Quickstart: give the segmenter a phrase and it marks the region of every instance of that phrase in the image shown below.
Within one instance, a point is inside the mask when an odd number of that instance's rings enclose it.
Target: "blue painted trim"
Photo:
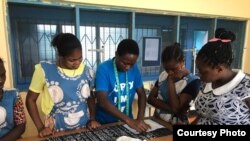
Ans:
[[[34,1],[26,0],[7,0],[7,2],[13,3],[28,4],[39,5],[48,6],[65,7],[71,8],[75,7],[79,7],[80,9],[95,10],[111,11],[114,12],[133,12],[134,10],[135,9],[130,9],[122,7],[106,6],[101,5],[97,5],[82,3],[73,3],[63,1],[59,2],[55,1],[45,2],[41,0],[32,0]]]
[[[132,12],[130,18],[130,23],[129,21],[130,25],[129,34],[129,38],[136,40],[134,39],[136,39],[135,34],[135,12]]]
[[[78,6],[76,6],[75,9],[75,33],[79,40],[80,40],[80,10]]]
[[[177,16],[176,23],[176,42],[178,42],[179,44],[180,38],[179,40],[180,36],[179,38],[180,34],[180,16]]]
[[[30,4],[34,5],[49,6],[64,7],[72,8],[72,4],[63,2],[52,2],[54,1],[48,2],[43,2],[40,0],[35,1],[33,0],[34,1],[26,0],[8,0],[6,1],[10,3],[25,4]]]

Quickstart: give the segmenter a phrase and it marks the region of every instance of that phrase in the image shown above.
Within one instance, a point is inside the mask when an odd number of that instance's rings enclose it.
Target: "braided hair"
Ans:
[[[226,67],[230,68],[231,64],[233,60],[233,54],[232,50],[231,41],[232,43],[235,39],[236,38],[234,33],[230,31],[228,31],[223,28],[220,28],[216,30],[215,34],[215,38],[212,39],[202,47],[200,51],[198,52],[197,57],[196,59],[202,62],[207,64],[213,68],[219,65],[223,65]]]
[[[164,49],[162,53],[161,58],[162,63],[168,62],[169,61],[174,60],[178,62],[183,61],[184,59],[184,54],[182,48],[181,48],[179,43],[175,43],[172,45],[168,46]]]

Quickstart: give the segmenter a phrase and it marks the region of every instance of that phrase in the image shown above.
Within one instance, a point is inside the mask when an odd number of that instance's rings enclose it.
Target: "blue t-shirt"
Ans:
[[[117,107],[117,98],[118,92],[116,86],[116,82],[115,73],[113,65],[113,59],[111,59],[104,62],[98,66],[96,74],[96,79],[95,84],[96,88],[96,92],[100,91],[104,91],[107,92],[107,97],[108,101]],[[140,73],[138,68],[136,64],[134,64],[127,72],[128,79],[129,95],[129,115],[132,119],[132,103],[134,99],[134,96],[136,92],[136,89],[144,87],[143,86],[143,85]],[[97,104],[96,115],[96,119],[102,124],[110,123],[119,121],[118,120],[118,119],[109,113],[104,109]],[[118,75],[120,84],[121,94],[121,110],[125,115],[126,113],[126,72],[124,72],[118,71]]]

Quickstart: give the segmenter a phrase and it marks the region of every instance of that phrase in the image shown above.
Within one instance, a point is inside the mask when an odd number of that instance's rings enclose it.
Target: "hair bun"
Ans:
[[[236,36],[233,32],[229,31],[227,32],[228,36],[228,37],[231,41],[232,43],[236,38]]]
[[[235,34],[231,31],[228,31],[224,28],[217,28],[215,32],[215,38],[223,39],[230,40],[232,43],[236,38]]]
[[[176,47],[180,47],[180,43],[175,42],[174,45]]]
[[[63,39],[64,33],[60,33],[56,35],[55,36],[52,41],[51,44],[53,47],[57,47],[59,44],[61,40],[62,37]]]

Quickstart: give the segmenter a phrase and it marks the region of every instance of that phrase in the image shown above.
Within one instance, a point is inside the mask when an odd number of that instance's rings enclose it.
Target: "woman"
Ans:
[[[156,109],[155,115],[166,121],[174,124],[178,123],[179,124],[183,124],[187,123],[187,111],[189,108],[189,104],[192,100],[196,98],[200,87],[200,81],[198,77],[190,73],[184,66],[184,55],[182,50],[179,44],[175,43],[175,44],[171,46],[167,46],[163,51],[161,57],[162,64],[165,70],[160,74],[159,78],[152,89],[148,98],[148,103],[154,106]]]
[[[235,40],[235,35],[230,31],[226,31],[225,29],[217,30],[217,34],[216,38],[211,39],[208,43],[204,45],[198,53],[196,63],[199,73],[200,77],[202,81],[206,82],[195,102],[195,107],[200,118],[197,120],[197,124],[227,125],[249,125],[250,123],[250,77],[245,74],[239,70],[232,70],[230,66],[233,60],[233,55],[231,43]]]
[[[51,62],[42,62],[36,65],[32,80],[29,89],[27,96],[26,103],[28,111],[31,117],[34,122],[37,129],[40,137],[51,135],[55,131],[61,131],[74,129],[84,127],[95,128],[101,125],[95,121],[95,103],[93,98],[91,94],[93,83],[93,72],[86,66],[82,62],[82,49],[81,44],[77,37],[72,34],[66,33],[59,34],[53,39],[52,44],[56,49],[58,55],[58,59],[55,63]],[[46,116],[44,124],[38,114],[38,109],[36,103],[39,94],[43,94],[42,95],[41,107],[43,112]]]
[[[5,89],[3,88],[5,83],[6,77],[6,72],[3,61],[0,57],[0,141],[14,141],[18,139],[24,133],[25,129],[26,122],[23,104],[21,97],[18,95],[18,91],[15,89]]]

